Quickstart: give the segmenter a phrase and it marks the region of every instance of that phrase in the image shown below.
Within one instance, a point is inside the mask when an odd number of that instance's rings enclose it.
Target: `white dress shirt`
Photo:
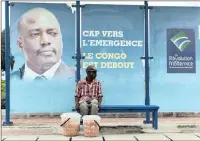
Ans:
[[[23,79],[26,80],[33,80],[37,77],[40,76],[38,77],[42,76],[46,78],[48,80],[52,80],[53,77],[56,71],[60,65],[61,64],[61,60],[60,58],[59,62],[58,62],[52,67],[48,70],[42,74],[38,74],[29,68],[25,62],[25,68],[24,75]]]

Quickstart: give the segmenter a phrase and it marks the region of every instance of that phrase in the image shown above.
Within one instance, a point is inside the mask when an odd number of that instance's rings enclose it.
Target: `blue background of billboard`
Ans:
[[[200,8],[154,7],[154,9],[150,10],[150,31],[151,35],[150,46],[150,53],[154,58],[150,65],[150,99],[152,104],[160,106],[160,111],[200,111],[200,97],[198,87],[200,83],[198,80],[200,74],[198,71],[200,53],[198,35],[198,25],[200,22]],[[47,84],[41,84],[25,83],[17,81],[11,81],[11,112],[63,112],[70,111],[72,106],[74,105],[74,99],[73,99],[75,84],[74,79],[72,79],[68,82],[64,82],[56,83],[50,82]],[[123,51],[129,55],[128,61],[133,60],[136,64],[134,69],[123,70],[101,69],[100,68],[98,78],[102,81],[104,98],[103,101],[104,104],[127,104],[144,104],[144,71],[140,57],[144,55],[143,48],[123,48]],[[122,6],[88,5],[83,9],[82,20],[82,30],[87,29],[92,29],[99,30],[105,28],[109,30],[119,29],[123,29],[124,33],[124,39],[143,40],[144,34],[144,16],[143,10],[138,7],[140,6]],[[71,14],[71,9],[67,8],[66,4],[29,4],[19,3],[12,7],[11,8],[11,50],[16,62],[14,70],[20,67],[24,61],[23,54],[19,52],[16,44],[17,34],[17,22],[22,13],[31,8],[40,6],[48,9],[54,13],[61,24],[64,46],[64,55],[63,59],[67,64],[74,65],[74,61],[70,57],[74,55],[75,45],[75,20],[74,15]],[[195,28],[196,59],[196,74],[167,74],[166,45],[166,32],[167,28]],[[117,49],[111,48],[107,49],[102,47],[98,50],[89,51],[89,47],[82,48],[82,52],[100,52],[120,52],[121,47]],[[105,16],[107,20],[103,21],[101,16]]]
[[[96,53],[126,53],[128,57],[124,60],[120,59],[121,60],[110,60],[112,59],[105,60],[101,59],[99,60],[94,58],[92,61],[103,62],[135,62],[134,68],[130,68],[126,69],[119,68],[115,69],[111,68],[102,68],[98,67],[98,79],[100,79],[102,83],[104,99],[103,100],[104,104],[108,105],[110,104],[115,105],[119,105],[144,104],[145,97],[144,96],[144,71],[140,57],[144,55],[144,47],[121,47],[117,46],[111,47],[98,47],[88,46],[86,47],[82,47],[82,52],[87,53],[94,53],[94,57],[95,56]],[[143,29],[144,25],[143,10],[138,6],[125,6],[103,5],[86,5],[82,10],[82,30],[87,30],[92,31],[90,30],[105,31],[123,31],[123,38],[117,38],[93,37],[82,37],[82,40],[87,39],[95,40],[96,39],[101,40],[105,39],[112,40],[144,40],[144,34]],[[84,61],[90,61],[89,59]]]

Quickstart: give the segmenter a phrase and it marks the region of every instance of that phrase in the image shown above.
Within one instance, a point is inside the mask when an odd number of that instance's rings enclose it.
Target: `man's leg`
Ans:
[[[88,115],[88,106],[86,101],[81,101],[79,102],[80,106],[80,113],[82,116],[87,115]]]
[[[98,113],[98,100],[94,99],[91,101],[92,108],[91,106],[91,115],[97,115]]]

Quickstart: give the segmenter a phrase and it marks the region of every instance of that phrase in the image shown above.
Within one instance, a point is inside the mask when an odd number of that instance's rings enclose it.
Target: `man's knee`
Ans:
[[[98,114],[98,100],[94,99],[93,99],[89,105],[86,101],[81,101],[79,102],[80,106],[80,107],[79,110],[80,108],[80,113],[83,115],[89,115],[87,114],[96,115]]]
[[[93,104],[99,105],[98,104],[98,100],[96,99],[94,99],[90,102]]]
[[[88,109],[87,104],[86,102],[80,102],[80,108],[79,106],[80,112],[82,115],[86,115],[88,113]]]
[[[91,115],[97,115],[98,113],[98,109],[99,111],[98,106],[97,104],[92,104],[91,109]]]

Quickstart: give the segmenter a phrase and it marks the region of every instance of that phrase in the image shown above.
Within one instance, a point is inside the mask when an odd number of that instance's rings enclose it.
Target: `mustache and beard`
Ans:
[[[38,49],[36,52],[36,56],[44,56],[49,57],[47,56],[52,56],[52,54],[50,55],[51,54],[47,55],[46,55],[42,53],[49,52],[53,52],[56,56],[58,52],[57,52],[55,48],[51,48],[51,49],[46,50],[48,49]],[[43,71],[45,71],[49,69],[55,65],[56,63],[57,62],[54,62],[50,63],[46,63],[40,66],[40,70]]]
[[[55,48],[53,48],[48,50],[38,49],[36,52],[36,56],[38,56],[45,52],[53,52],[56,56],[57,52]]]

